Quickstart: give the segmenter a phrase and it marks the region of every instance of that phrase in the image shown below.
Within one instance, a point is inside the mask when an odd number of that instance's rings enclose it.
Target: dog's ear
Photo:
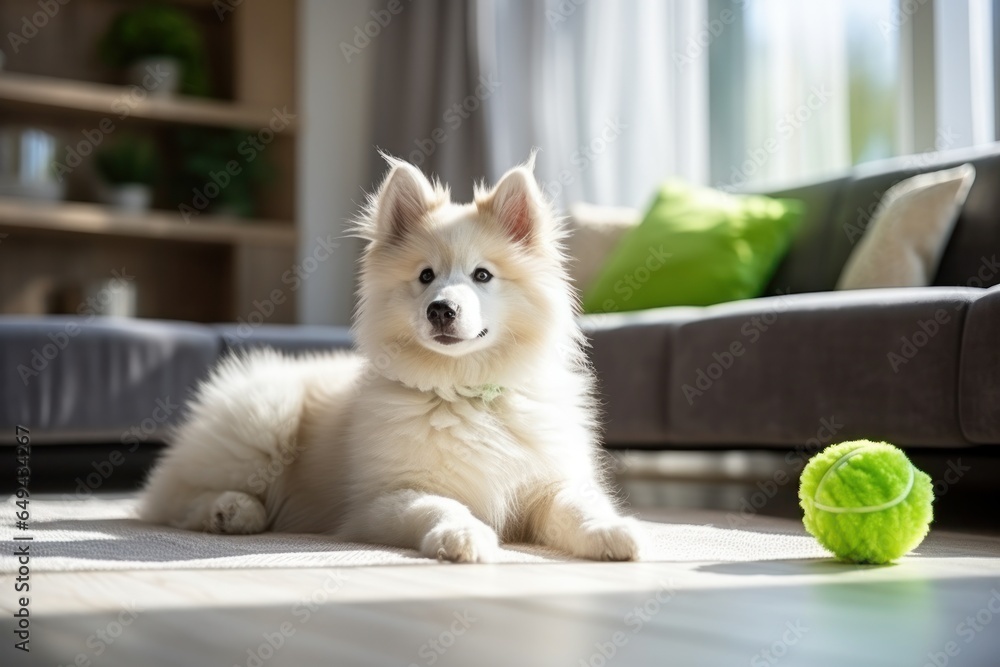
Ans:
[[[484,196],[477,197],[476,206],[481,215],[491,217],[496,223],[500,224],[513,240],[529,245],[536,240],[547,217],[547,209],[533,173],[534,153],[527,163],[513,168],[504,175],[493,190]]]
[[[390,240],[398,240],[403,238],[409,230],[423,221],[428,213],[438,202],[438,193],[421,171],[416,167],[404,161],[384,155],[390,167],[389,171],[378,191],[375,200],[373,216],[375,237]]]

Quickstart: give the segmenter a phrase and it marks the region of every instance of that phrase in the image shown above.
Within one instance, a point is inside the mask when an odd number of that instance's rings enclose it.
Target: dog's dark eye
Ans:
[[[493,275],[487,270],[483,268],[478,268],[473,272],[473,277],[476,282],[484,283],[488,282],[492,279]]]
[[[423,270],[420,274],[419,279],[422,284],[427,284],[431,283],[434,279],[435,275],[432,269],[428,268]]]

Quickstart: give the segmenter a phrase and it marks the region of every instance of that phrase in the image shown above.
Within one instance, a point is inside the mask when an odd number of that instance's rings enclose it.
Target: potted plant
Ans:
[[[174,182],[174,197],[183,211],[250,218],[256,214],[257,196],[262,186],[272,179],[274,169],[265,149],[259,151],[251,141],[247,131],[192,127],[176,129],[173,143],[179,150],[178,173]]]
[[[99,43],[99,54],[109,66],[128,69],[128,82],[145,88],[152,95],[164,96],[180,92],[195,95],[206,95],[209,89],[206,66],[206,51],[202,34],[194,21],[180,9],[161,4],[149,4],[119,13]]]
[[[95,157],[97,169],[105,184],[104,197],[105,202],[117,208],[132,212],[141,212],[149,209],[152,197],[152,185],[156,179],[158,163],[158,155],[154,141],[150,138],[131,135],[123,135],[111,140],[97,151]]]

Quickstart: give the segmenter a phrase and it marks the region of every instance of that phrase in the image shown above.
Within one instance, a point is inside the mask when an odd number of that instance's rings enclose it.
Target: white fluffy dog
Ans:
[[[534,179],[531,162],[508,172],[493,190],[478,189],[473,204],[452,204],[447,190],[409,164],[389,158],[390,171],[356,227],[368,244],[361,260],[360,298],[354,329],[361,356],[341,352],[293,359],[268,350],[227,359],[200,388],[172,444],[151,474],[142,501],[142,518],[187,529],[234,534],[266,531],[327,533],[342,539],[417,549],[425,556],[459,562],[490,562],[502,541],[524,541],[550,546],[588,559],[627,560],[638,558],[638,523],[620,515],[605,486],[597,448],[592,379],[583,351],[584,340],[575,320],[575,297],[567,281],[560,245],[561,231]]]

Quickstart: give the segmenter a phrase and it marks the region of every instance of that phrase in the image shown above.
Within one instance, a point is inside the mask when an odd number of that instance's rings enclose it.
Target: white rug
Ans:
[[[12,518],[0,526],[0,541],[8,545],[28,545],[32,572],[104,570],[321,567],[339,567],[436,563],[411,550],[338,542],[326,536],[294,534],[266,534],[249,536],[223,536],[191,532],[143,523],[133,518],[135,502],[132,498],[96,499],[81,501],[31,499],[29,530],[15,530]],[[822,558],[830,555],[794,521],[756,517],[745,527],[729,529],[726,515],[720,513],[684,511],[663,513],[665,523],[643,521],[646,537],[641,560],[657,562],[730,562]],[[507,545],[498,562],[507,563],[564,562],[571,559],[560,552],[529,545]],[[995,550],[997,542],[969,536],[964,543],[952,534],[945,549],[941,540],[929,540],[921,547],[921,552],[936,551],[941,555],[974,555],[985,548]],[[19,563],[10,548],[0,554],[0,572],[16,572]],[[5,516],[14,517],[14,498],[7,499]],[[13,539],[31,536],[31,541]]]
[[[50,571],[298,567],[332,567],[436,563],[412,550],[338,542],[324,535],[268,534],[245,536],[223,536],[191,532],[143,523],[135,519],[133,498],[76,500],[31,500],[28,531],[16,530],[10,521],[4,521],[0,531],[0,541],[6,544],[29,544],[30,564],[33,572]],[[793,522],[779,522],[786,532],[747,532],[708,525],[642,522],[648,538],[643,553],[643,561],[745,561],[784,558],[817,558],[828,554]],[[552,550],[530,545],[507,545],[498,562],[513,563],[562,562],[571,558]],[[18,564],[10,549],[0,554],[0,572],[15,572]],[[13,497],[6,502],[6,516],[14,517]],[[32,538],[31,542],[13,540],[15,536]]]

